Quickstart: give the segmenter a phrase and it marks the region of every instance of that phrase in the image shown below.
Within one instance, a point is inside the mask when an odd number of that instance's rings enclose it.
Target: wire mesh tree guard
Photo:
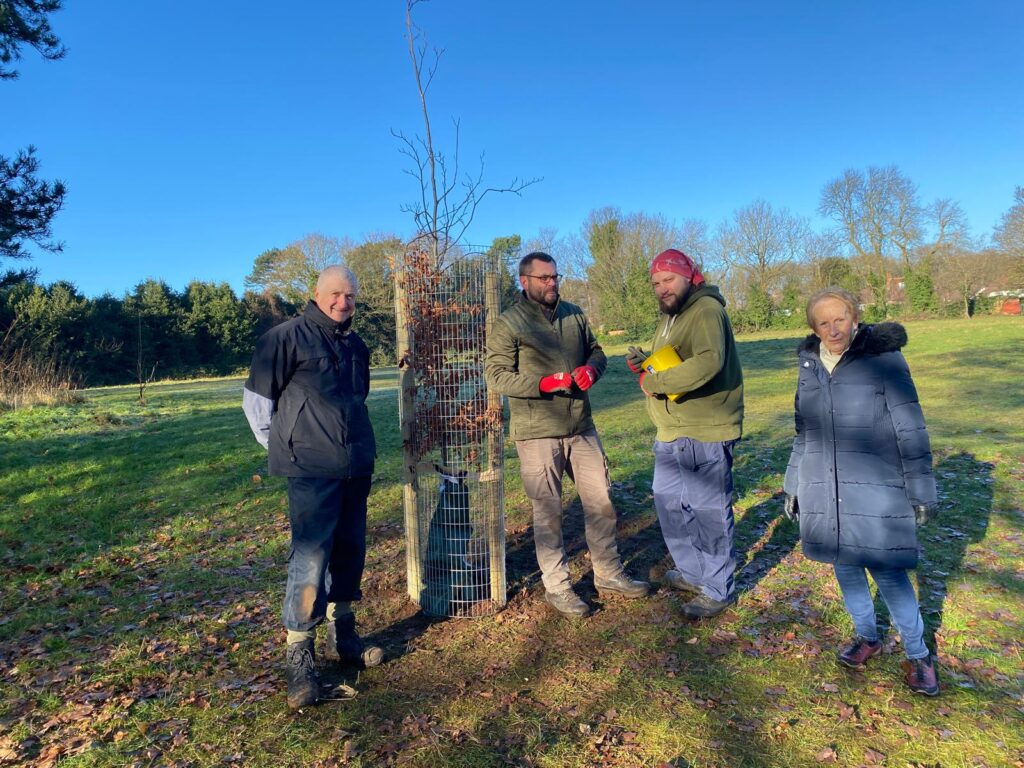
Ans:
[[[408,247],[395,266],[397,332],[400,361],[400,415],[404,452],[404,508],[409,596],[429,615],[456,617],[492,615],[506,603],[502,411],[500,396],[487,393],[483,368],[487,332],[500,310],[499,271],[504,265],[481,254],[460,255],[441,265],[429,248]]]

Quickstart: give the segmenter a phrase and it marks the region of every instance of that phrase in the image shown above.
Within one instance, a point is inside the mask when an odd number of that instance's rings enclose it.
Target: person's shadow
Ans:
[[[938,514],[918,531],[919,546],[923,551],[917,570],[919,599],[929,647],[935,648],[935,634],[943,624],[944,607],[950,582],[965,571],[978,572],[974,565],[964,563],[967,548],[985,539],[992,511],[995,479],[992,473],[993,465],[965,452],[958,452],[942,459],[934,468],[939,494]],[[1013,589],[1021,590],[1020,581],[1010,580]]]
[[[736,527],[735,541],[737,568],[735,585],[738,596],[751,590],[792,552],[799,538],[798,526],[786,520],[782,514],[784,494],[780,493],[749,508]]]
[[[943,458],[933,469],[937,481],[939,500],[936,513],[927,523],[918,529],[918,543],[921,554],[917,570],[918,599],[925,626],[925,642],[934,653],[936,649],[935,635],[943,625],[944,607],[950,585],[966,571],[977,572],[978,568],[972,564],[964,564],[967,548],[985,538],[992,511],[995,479],[992,474],[993,466],[964,451]],[[879,625],[891,625],[891,618],[883,601],[876,591],[875,602]],[[1019,591],[1023,588],[1019,581],[1009,580],[1008,587]],[[892,627],[892,635],[899,631]]]

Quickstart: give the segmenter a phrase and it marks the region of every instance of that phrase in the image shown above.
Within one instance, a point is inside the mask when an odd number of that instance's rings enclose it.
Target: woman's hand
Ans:
[[[784,504],[784,514],[787,520],[791,522],[799,522],[799,505],[797,497],[786,493]]]
[[[933,505],[915,505],[914,508],[916,525],[923,526],[929,521],[937,518],[937,506]]]

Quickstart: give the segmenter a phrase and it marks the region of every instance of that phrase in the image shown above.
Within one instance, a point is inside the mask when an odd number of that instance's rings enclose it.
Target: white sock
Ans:
[[[307,640],[315,640],[315,630],[303,631],[299,631],[287,630],[288,635],[287,642],[289,645]]]
[[[330,601],[327,605],[326,620],[333,623],[336,619],[353,613],[350,602],[344,602],[330,603]]]

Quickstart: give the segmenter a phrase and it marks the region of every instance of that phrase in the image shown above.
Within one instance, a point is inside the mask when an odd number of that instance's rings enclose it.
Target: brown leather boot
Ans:
[[[849,643],[841,648],[838,653],[838,660],[845,666],[856,669],[863,669],[866,661],[880,653],[882,648],[882,642],[878,640],[872,642],[856,635]]]
[[[936,696],[939,692],[936,669],[932,657],[928,656],[923,658],[904,661],[903,666],[906,673],[905,682],[913,692],[929,696]]]

